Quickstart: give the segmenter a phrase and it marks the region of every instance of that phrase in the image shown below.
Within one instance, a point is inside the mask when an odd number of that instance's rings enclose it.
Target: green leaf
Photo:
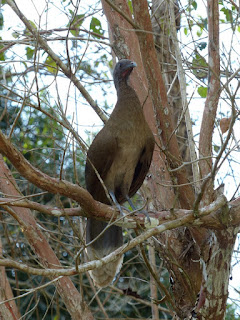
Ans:
[[[97,18],[93,17],[92,18],[90,25],[90,30],[95,33],[96,33],[95,37],[98,38],[100,37],[96,36],[98,35],[96,34],[103,35],[103,32],[101,23]]]
[[[220,146],[214,145],[214,150],[217,154],[219,152],[220,148]]]
[[[195,52],[195,56],[193,57],[192,64],[192,71],[195,76],[199,79],[203,79],[207,77],[208,75],[208,65],[204,57],[200,55],[196,50]]]
[[[133,14],[133,10],[132,1],[130,0],[128,0],[128,5],[131,13]]]
[[[198,44],[198,48],[201,50],[205,49],[207,46],[207,42],[201,42]]]
[[[81,64],[80,64],[78,69],[81,70],[82,70],[86,73],[90,75],[91,73],[92,75],[93,71],[90,64],[88,62],[84,61],[82,61]]]
[[[197,8],[197,3],[198,2],[194,1],[192,3],[193,8],[196,10]]]
[[[35,120],[33,117],[29,119],[29,123],[27,124],[32,125],[33,125]]]
[[[198,87],[197,91],[199,95],[203,98],[206,98],[207,94],[207,89],[208,91],[207,87],[203,87],[201,86],[199,87]]]
[[[3,15],[0,11],[0,30],[4,29],[3,28],[3,26],[4,20]]]
[[[35,50],[29,47],[26,47],[26,52],[27,58],[28,60],[32,59],[32,58],[34,54]]]
[[[5,57],[4,52],[1,52],[0,55],[0,61],[5,61]],[[0,45],[0,48],[1,50],[4,46],[5,45]],[[0,40],[2,40],[2,37],[0,37]]]
[[[185,26],[184,30],[184,34],[187,35],[188,34],[188,30]]]
[[[208,22],[207,18],[200,17],[198,23],[198,27],[199,25],[201,29],[206,29],[207,31],[208,27]]]
[[[70,30],[70,32],[74,37],[79,36],[79,29],[82,24],[84,20],[85,15],[83,14],[78,14],[80,15],[76,15],[73,20],[69,23],[68,24],[67,26],[71,28],[75,28],[77,30]]]
[[[5,61],[5,57],[4,52],[1,52],[0,55],[0,61]],[[0,46],[0,50],[2,47],[3,46]]]
[[[16,32],[13,32],[12,35],[16,40],[19,36],[20,35]]]
[[[58,69],[57,65],[53,59],[52,60],[51,56],[48,56],[46,60],[45,61],[46,66],[49,72],[51,72],[53,74],[57,74]]]
[[[37,30],[37,27],[33,21],[29,20],[29,22],[34,29]],[[24,31],[24,35],[31,35],[31,32],[26,28]]]
[[[233,21],[232,12],[232,11],[226,8],[222,8],[220,11],[224,13],[226,18],[226,21],[231,22]]]
[[[197,31],[197,35],[199,38],[202,34],[203,29],[201,27],[201,29]]]

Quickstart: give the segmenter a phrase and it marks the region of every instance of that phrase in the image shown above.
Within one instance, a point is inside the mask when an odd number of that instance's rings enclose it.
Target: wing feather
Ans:
[[[101,182],[98,177],[93,167],[94,166],[103,181],[104,181],[107,174],[114,160],[115,153],[117,152],[117,139],[113,136],[108,134],[107,135],[103,128],[97,135],[91,145],[88,151],[86,165],[85,169],[85,173],[86,189],[90,192],[94,199],[107,204],[109,203],[109,201]],[[103,140],[102,135],[105,135]]]

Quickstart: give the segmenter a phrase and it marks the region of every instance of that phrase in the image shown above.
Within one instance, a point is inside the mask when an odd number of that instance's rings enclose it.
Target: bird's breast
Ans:
[[[116,192],[117,189],[124,198],[128,194],[133,178],[134,174],[141,152],[140,148],[135,145],[125,144],[125,146],[119,148],[106,177],[105,182],[107,189]]]

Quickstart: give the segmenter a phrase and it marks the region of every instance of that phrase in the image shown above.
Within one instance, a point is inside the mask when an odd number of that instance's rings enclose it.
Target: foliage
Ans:
[[[238,314],[236,305],[232,304],[228,304],[227,306],[227,310],[225,320],[238,320],[240,319],[240,315]]]

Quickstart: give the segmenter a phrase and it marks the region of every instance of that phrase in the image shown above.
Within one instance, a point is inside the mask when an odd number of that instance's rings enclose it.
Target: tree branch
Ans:
[[[209,68],[209,77],[208,92],[206,100],[200,132],[199,147],[199,152],[200,158],[212,156],[212,138],[220,93],[220,66],[219,43],[219,15],[218,0],[209,0],[207,5],[208,19],[208,32],[209,36],[208,40]],[[200,169],[200,173],[202,178],[207,176],[211,172],[212,168],[212,160],[211,159],[203,161],[199,162]],[[214,188],[212,179],[207,184],[204,195],[204,203],[206,204],[211,202],[214,198]]]
[[[7,275],[4,266],[0,267],[0,289],[1,287],[0,294],[0,317],[1,319],[14,320],[20,319],[21,316],[14,300],[15,299],[7,277]],[[0,238],[0,257],[2,254],[2,243]]]
[[[194,213],[194,210],[179,209],[169,210],[165,210],[157,212],[149,212],[150,225],[144,214],[140,213],[134,214],[125,212],[124,218],[121,216],[116,209],[109,207],[113,210],[105,211],[101,211],[100,214],[95,212],[88,214],[80,207],[74,208],[68,208],[64,209],[42,205],[32,201],[7,198],[0,198],[0,206],[6,209],[6,206],[14,208],[20,207],[21,208],[27,208],[51,215],[60,217],[61,216],[76,216],[93,217],[100,220],[108,222],[111,221],[111,223],[128,229],[140,226],[146,229],[150,229],[154,227],[162,224],[168,221],[173,221],[176,217],[180,218]],[[219,198],[208,206],[199,209],[199,213],[201,217],[201,220],[196,220],[195,224],[206,228],[217,229],[224,229],[226,224],[223,224],[222,218],[219,214],[218,210],[226,204],[226,200],[224,196],[220,196]],[[240,224],[240,198],[229,203],[228,219],[224,222],[232,226],[236,226]]]
[[[49,176],[39,170],[30,164],[19,151],[15,148],[7,137],[0,131],[0,153],[6,156],[22,176],[26,178],[30,182],[42,189],[55,194],[60,194],[76,201],[81,204],[82,208],[88,212],[97,212],[103,207],[107,209],[109,207],[98,202],[93,201],[92,196],[83,188],[77,185],[75,185],[65,180],[60,180]]]
[[[182,102],[183,106],[182,108],[184,116],[185,114],[185,119],[187,130],[188,143],[193,174],[193,181],[195,189],[195,193],[198,193],[199,189],[199,182],[200,178],[196,152],[192,128],[192,123],[188,106],[187,95],[186,83],[186,79],[183,67],[181,53],[180,51],[175,20],[176,19],[174,11],[174,3],[170,1],[169,5],[170,9],[170,15],[171,35],[173,40],[175,52],[176,61],[177,65],[177,72],[179,80]]]
[[[49,46],[45,40],[41,36],[38,30],[35,29],[28,20],[19,9],[16,4],[13,0],[6,0],[6,2],[12,9],[22,21],[26,27],[31,33],[34,37],[36,41],[40,44],[41,48],[47,52],[60,68],[65,75],[71,80],[81,93],[86,100],[91,106],[101,119],[104,122],[108,121],[106,116],[93,99],[88,92],[82,85],[75,75],[71,71],[71,69],[67,67],[55,53]]]
[[[208,215],[212,212],[220,208],[226,204],[226,197],[220,196],[216,201],[207,207],[200,209],[199,219],[195,219],[193,211],[181,217],[171,221],[166,222],[158,226],[152,226],[152,228],[145,231],[141,234],[133,239],[129,242],[120,247],[105,257],[100,260],[95,260],[85,263],[81,265],[77,266],[77,271],[75,267],[69,268],[59,268],[43,269],[30,267],[27,265],[8,259],[0,258],[0,266],[11,267],[32,274],[46,276],[52,278],[59,276],[70,276],[85,272],[93,269],[101,267],[110,262],[116,260],[123,254],[135,247],[149,238],[157,235],[168,230],[174,229],[186,225],[198,226],[200,224],[203,217]]]

